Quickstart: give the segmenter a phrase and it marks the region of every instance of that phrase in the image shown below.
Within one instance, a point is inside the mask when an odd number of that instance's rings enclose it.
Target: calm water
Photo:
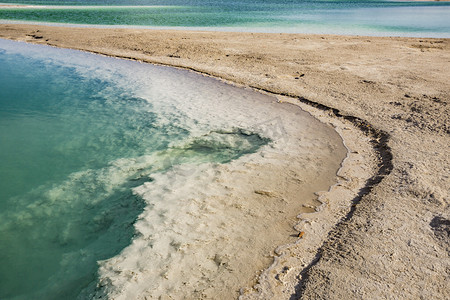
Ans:
[[[0,40],[0,291],[0,299],[75,299],[80,292],[95,280],[97,261],[112,257],[129,244],[134,232],[133,225],[144,206],[143,201],[132,192],[132,188],[143,184],[153,174],[165,171],[180,163],[227,162],[247,153],[254,152],[268,142],[257,135],[234,130],[223,132],[214,129],[214,123],[220,128],[227,127],[220,121],[211,122],[199,109],[191,113],[183,101],[197,102],[211,98],[225,99],[213,90],[192,85],[188,76],[160,67],[152,67],[133,62],[95,56],[74,51],[35,46]]]
[[[211,0],[119,0],[91,1],[87,0],[75,1],[27,1],[3,0],[0,2],[52,5],[60,5],[51,9],[0,9],[0,19],[7,20],[102,25],[118,25],[131,26],[191,28],[214,30],[314,33],[409,36],[428,37],[450,37],[450,2],[399,2],[368,0],[362,1],[346,0],[236,0],[231,1]]]

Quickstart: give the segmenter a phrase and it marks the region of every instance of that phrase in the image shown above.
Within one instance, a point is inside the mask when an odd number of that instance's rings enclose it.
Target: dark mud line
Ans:
[[[347,215],[340,220],[329,233],[326,240],[318,250],[313,260],[298,275],[299,281],[295,289],[295,293],[291,295],[290,300],[301,299],[307,283],[310,277],[310,271],[322,258],[324,250],[331,242],[335,242],[341,236],[340,232],[344,230],[348,223],[352,218],[359,205],[364,205],[364,196],[368,195],[373,189],[377,185],[382,181],[384,177],[390,174],[393,168],[393,155],[391,149],[388,145],[390,135],[385,131],[377,129],[368,122],[358,117],[344,115],[337,109],[312,101],[302,97],[295,97],[301,102],[326,112],[332,113],[336,117],[343,119],[350,122],[368,136],[371,137],[371,144],[379,159],[378,170],[376,174],[367,180],[365,185],[358,193],[356,197],[351,200],[351,207]],[[293,96],[287,95],[279,94],[283,96]]]
[[[330,113],[336,117],[350,122],[372,139],[370,141],[379,161],[377,173],[366,181],[365,185],[351,201],[351,207],[349,212],[335,224],[333,228],[329,233],[324,243],[319,248],[313,260],[302,270],[298,276],[299,281],[295,288],[295,293],[291,295],[290,300],[294,300],[301,299],[311,274],[311,269],[320,261],[327,246],[339,239],[343,230],[347,227],[348,223],[352,218],[359,205],[364,205],[364,196],[368,195],[373,189],[377,185],[382,181],[384,177],[390,174],[393,168],[393,155],[391,149],[388,144],[390,137],[389,133],[382,130],[377,129],[368,122],[358,117],[346,115],[342,114],[339,109],[333,108],[311,100],[302,97],[296,96],[286,93],[275,93],[267,89],[254,86],[252,88],[272,94],[298,99],[300,102],[316,108],[325,112]]]

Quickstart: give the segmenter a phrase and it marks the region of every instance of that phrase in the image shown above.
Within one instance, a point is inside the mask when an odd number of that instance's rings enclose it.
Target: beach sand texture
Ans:
[[[90,51],[102,54],[191,69],[239,84],[271,92],[300,98],[294,102],[320,119],[342,123],[334,125],[341,131],[347,145],[356,156],[351,167],[356,175],[358,165],[372,170],[361,170],[362,178],[375,171],[379,176],[372,181],[373,186],[361,190],[362,196],[353,207],[352,213],[339,223],[339,219],[348,213],[354,193],[338,194],[346,188],[331,191],[327,196],[329,206],[321,212],[327,216],[312,215],[298,226],[305,234],[296,244],[279,250],[281,255],[270,268],[262,272],[256,285],[242,289],[242,299],[393,299],[450,299],[448,286],[450,265],[449,254],[450,247],[449,174],[450,74],[450,39],[389,38],[285,34],[266,34],[118,29],[63,28],[32,25],[0,25],[0,37],[4,38]],[[380,170],[373,167],[370,145],[376,145]],[[354,128],[354,124],[374,134],[366,138]],[[358,182],[358,178],[346,178],[357,188],[364,186],[365,180]],[[371,137],[376,139],[373,144],[368,143]],[[366,153],[365,157],[356,157]]]

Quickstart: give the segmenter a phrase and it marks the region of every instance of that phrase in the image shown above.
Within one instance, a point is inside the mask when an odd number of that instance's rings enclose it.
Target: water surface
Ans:
[[[368,0],[364,1],[344,0],[306,0],[302,1],[286,0],[235,0],[229,1],[209,0],[205,1],[199,0],[145,0],[65,1],[31,1],[19,1],[25,4],[48,5],[44,8],[35,7],[28,9],[0,9],[0,19],[12,21],[21,21],[119,26],[133,27],[137,26],[165,28],[184,28],[214,30],[267,32],[316,33],[365,35],[383,36],[387,35],[427,37],[450,37],[450,2],[420,2]],[[17,1],[2,0],[6,3],[17,3]]]
[[[214,97],[227,102],[227,96],[215,91],[213,85],[203,91],[187,76],[161,67],[155,67],[73,51],[0,40],[0,299],[75,299],[80,292],[95,281],[97,262],[114,256],[129,244],[134,234],[134,222],[145,206],[144,201],[131,190],[151,180],[150,175],[169,170],[182,163],[198,164],[207,162],[226,163],[245,154],[255,152],[270,140],[240,129],[220,118],[213,122],[198,110],[192,112],[185,102],[192,98],[202,102]]]

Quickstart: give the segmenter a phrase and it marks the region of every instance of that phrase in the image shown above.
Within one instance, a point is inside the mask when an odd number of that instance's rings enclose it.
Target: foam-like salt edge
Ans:
[[[334,178],[335,170],[339,167],[338,175],[343,179],[336,183],[315,202],[313,192],[329,188],[330,183],[319,182],[317,165],[325,159],[313,150],[322,148],[316,144],[320,138],[308,142],[294,134],[301,129],[298,117],[286,126],[283,118],[276,118],[262,124],[266,133],[283,132],[275,143],[264,148],[261,152],[246,156],[227,165],[201,166],[181,166],[157,177],[154,181],[134,190],[146,200],[156,197],[166,198],[171,193],[175,199],[181,195],[187,200],[183,204],[187,212],[200,222],[195,224],[181,221],[182,217],[173,212],[169,212],[166,205],[157,208],[152,205],[152,210],[141,215],[136,225],[139,236],[122,254],[101,263],[99,288],[94,296],[99,298],[104,295],[116,299],[147,297],[154,298],[189,298],[196,297],[226,299],[237,295],[238,286],[242,297],[261,295],[263,291],[270,291],[276,282],[268,274],[283,265],[282,270],[286,268],[286,257],[290,258],[290,263],[298,269],[309,257],[303,253],[299,263],[299,254],[286,254],[285,249],[298,245],[300,241],[295,236],[296,230],[308,230],[309,224],[319,224],[315,230],[309,229],[308,234],[315,231],[322,236],[310,236],[308,252],[312,253],[319,246],[326,234],[339,216],[345,214],[348,202],[364,184],[372,169],[367,165],[361,164],[359,159],[375,161],[368,139],[359,135],[357,129],[350,130],[349,125],[330,118],[325,118],[317,112],[308,112],[334,126],[339,135],[334,138],[359,136],[351,141],[351,146],[345,145],[346,153],[345,164],[338,161],[333,170],[327,169]],[[302,211],[306,212],[315,207],[315,211],[328,212],[320,221],[310,221],[302,216],[298,225],[293,216]],[[167,232],[154,236],[153,224],[159,222],[165,224],[177,225]],[[169,179],[173,177],[183,177],[184,185],[170,188]],[[196,233],[193,240],[183,239],[183,232],[187,227],[189,233]],[[229,228],[229,224],[235,224],[245,218],[247,226]],[[257,279],[257,294],[249,288],[241,289],[255,283],[251,278]],[[329,199],[337,198],[339,209],[329,206]],[[150,268],[142,261],[158,261],[158,258],[166,258],[160,263],[151,264]],[[356,159],[352,149],[364,149]],[[326,144],[331,153],[335,150],[331,144]],[[308,154],[299,150],[306,145]],[[277,254],[273,253],[274,246],[283,244],[277,248]],[[261,237],[258,232],[264,231],[268,234]],[[220,211],[223,218],[216,217]],[[170,220],[165,219],[167,215],[172,216]],[[261,273],[272,262],[271,267]],[[197,182],[207,184],[206,188]],[[353,145],[357,140],[361,145]],[[218,233],[211,228],[219,228]],[[211,198],[217,203],[210,203]]]
[[[316,205],[314,192],[328,188],[334,181],[335,175],[345,151],[337,134],[332,129],[307,116],[297,108],[272,102],[269,110],[264,110],[266,120],[255,125],[253,129],[263,135],[268,135],[275,141],[257,153],[244,156],[227,164],[180,165],[166,172],[152,175],[153,180],[135,189],[135,193],[141,196],[148,204],[135,225],[138,234],[130,246],[123,250],[121,254],[100,263],[100,278],[97,290],[89,296],[96,298],[105,296],[116,299],[137,299],[141,297],[204,298],[225,299],[237,296],[240,287],[254,283],[254,277],[271,263],[273,251],[277,245],[295,240],[295,217],[303,208],[306,212]]]

